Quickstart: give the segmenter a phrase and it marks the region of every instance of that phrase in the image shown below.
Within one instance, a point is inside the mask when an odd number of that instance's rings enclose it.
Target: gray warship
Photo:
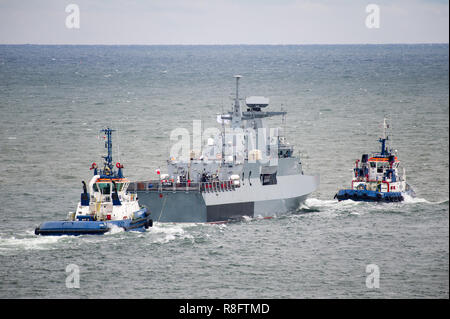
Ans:
[[[241,76],[236,75],[236,91],[231,111],[218,115],[217,119],[221,127],[213,137],[209,138],[201,150],[196,152],[191,150],[187,158],[176,158],[172,156],[167,162],[167,174],[157,170],[158,179],[152,180],[137,181],[129,185],[129,191],[135,191],[141,204],[149,208],[154,220],[158,222],[196,222],[216,223],[240,220],[247,217],[268,218],[296,210],[309,194],[319,187],[319,175],[304,175],[299,155],[295,157],[293,146],[289,144],[279,128],[268,128],[264,119],[275,116],[286,116],[286,111],[272,112],[263,111],[269,104],[269,99],[261,96],[253,96],[243,99],[239,98],[239,80]]]

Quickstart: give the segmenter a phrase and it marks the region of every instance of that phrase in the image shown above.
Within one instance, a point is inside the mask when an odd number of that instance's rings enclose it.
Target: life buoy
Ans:
[[[116,164],[116,167],[120,169],[121,168],[123,168],[123,164],[122,166],[118,161]]]

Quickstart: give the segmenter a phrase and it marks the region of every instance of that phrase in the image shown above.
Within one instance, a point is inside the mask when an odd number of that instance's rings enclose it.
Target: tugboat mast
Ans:
[[[101,157],[105,159],[104,168],[105,166],[104,173],[106,173],[106,168],[109,168],[109,171],[111,175],[113,172],[114,165],[112,163],[112,132],[116,131],[109,128],[105,129],[103,129],[100,131],[106,134],[107,140],[105,144],[105,148],[107,148],[107,156],[105,156]],[[105,174],[105,175],[109,175],[110,174]]]
[[[386,117],[384,117],[383,126],[383,137],[379,139],[379,141],[381,144],[381,155],[383,156],[387,155],[386,142],[389,138],[386,133],[386,129],[390,127],[389,126],[386,122]]]

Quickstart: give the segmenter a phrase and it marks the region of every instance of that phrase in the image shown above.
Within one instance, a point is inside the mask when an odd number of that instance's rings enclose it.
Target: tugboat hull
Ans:
[[[400,192],[383,192],[364,190],[342,189],[344,190],[339,190],[335,196],[339,201],[346,200],[360,201],[373,202],[399,202],[404,200],[404,193]]]
[[[76,236],[79,235],[101,235],[110,231],[113,226],[121,227],[126,231],[134,230],[138,231],[146,229],[152,226],[152,221],[150,218],[146,208],[144,208],[134,213],[133,219],[118,220],[110,221],[79,220],[75,221],[51,221],[45,222],[35,229],[35,235],[53,236],[70,235]]]
[[[71,235],[82,235],[86,234],[95,235],[100,235],[105,233],[109,231],[110,229],[106,223],[107,222],[93,221],[49,221],[43,223],[35,229],[35,235],[48,235],[52,236]]]

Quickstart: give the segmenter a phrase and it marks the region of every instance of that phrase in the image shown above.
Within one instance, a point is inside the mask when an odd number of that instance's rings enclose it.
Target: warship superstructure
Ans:
[[[295,211],[311,192],[316,190],[319,184],[319,175],[310,176],[303,173],[300,157],[294,155],[294,149],[280,132],[280,128],[268,128],[264,119],[275,116],[285,116],[287,112],[268,112],[263,110],[269,105],[269,99],[261,96],[252,96],[242,100],[239,96],[239,80],[241,76],[236,75],[236,91],[232,111],[218,115],[217,119],[221,126],[221,130],[217,129],[217,134],[207,140],[202,150],[191,150],[187,158],[176,158],[172,155],[167,162],[167,173],[157,172],[159,179],[154,180],[140,181],[130,184],[129,189],[136,191],[140,202],[149,208],[152,213],[154,221],[163,222],[223,222],[241,219],[245,216],[252,217],[270,218],[278,214]]]

